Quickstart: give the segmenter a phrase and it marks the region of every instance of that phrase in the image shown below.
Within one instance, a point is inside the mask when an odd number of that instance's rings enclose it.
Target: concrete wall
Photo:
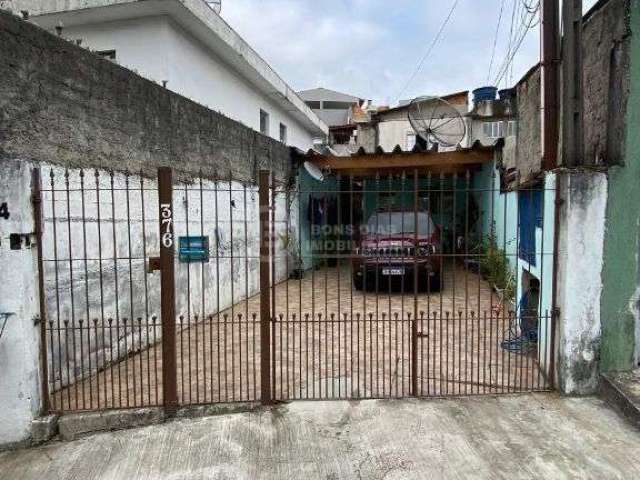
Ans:
[[[260,131],[260,109],[270,113],[270,136],[279,141],[279,126],[282,122],[288,129],[288,143],[305,151],[313,147],[313,135],[283,108],[277,105],[228,65],[213,52],[166,16],[160,16],[68,27],[64,31],[64,36],[71,40],[82,39],[82,45],[92,50],[116,50],[116,60],[119,64],[136,71],[160,84],[166,79],[167,88],[244,124],[255,130]]]
[[[85,175],[84,192],[80,171],[68,171],[69,193],[67,197],[65,170],[47,165],[42,167],[45,180],[43,195],[43,255],[44,261],[46,316],[52,328],[79,325],[80,321],[115,321],[160,318],[160,273],[147,273],[148,258],[159,255],[157,184],[155,180],[115,174],[113,191],[109,172],[99,171],[97,181],[93,171]],[[202,263],[182,263],[176,253],[175,274],[176,321],[182,316],[187,321],[215,314],[259,292],[259,211],[257,187],[228,181],[205,181],[199,182],[174,184],[174,224],[177,250],[181,237],[202,235],[209,238],[209,261]],[[83,336],[64,333],[62,338],[55,336],[47,346],[51,352],[50,380],[53,390],[74,383],[146,344],[149,330],[124,330],[120,322],[120,338],[106,338],[92,330]],[[297,236],[298,226],[294,219],[287,224],[287,211],[284,193],[275,197],[276,214],[275,236],[279,239],[288,229]],[[287,274],[286,256],[281,242],[275,242],[275,282],[283,281]],[[54,171],[54,181],[49,183],[49,171]],[[74,347],[82,342],[84,349]]]
[[[600,358],[601,332],[601,319],[600,298],[602,291],[603,244],[605,232],[605,212],[607,201],[607,179],[605,174],[588,172],[559,173],[558,178],[562,203],[560,214],[559,264],[557,290],[560,317],[558,321],[558,347],[557,372],[559,380],[559,387],[563,392],[571,394],[586,394],[595,392],[599,383],[598,366]]]
[[[6,202],[10,218],[0,218],[0,304],[0,330],[4,322],[3,313],[11,313],[8,319],[0,341],[0,441],[0,447],[22,442],[29,437],[31,420],[38,413],[40,406],[39,333],[39,311],[37,279],[37,253],[34,245],[16,250],[10,249],[9,234],[28,234],[31,242],[34,228],[31,204],[31,164],[24,162],[3,160],[0,178],[0,204]]]
[[[279,180],[290,176],[290,150],[280,143],[140,77],[130,71],[52,35],[9,14],[0,12],[0,161],[4,167],[0,175],[0,204],[6,201],[12,214],[9,220],[0,219],[0,254],[5,266],[0,273],[0,311],[14,312],[0,343],[0,358],[4,374],[0,376],[0,444],[24,441],[29,437],[28,423],[40,407],[38,371],[39,342],[34,320],[39,313],[35,249],[9,250],[8,234],[34,232],[30,201],[30,168],[41,165],[46,187],[51,169],[55,170],[55,188],[65,188],[64,172],[68,169],[70,189],[69,206],[65,195],[43,192],[45,258],[52,258],[52,204],[56,205],[59,230],[57,240],[58,254],[82,259],[84,252],[95,256],[97,239],[117,257],[129,255],[125,193],[119,189],[112,200],[106,192],[100,193],[103,233],[97,237],[96,194],[88,193],[85,198],[88,246],[85,252],[78,167],[85,170],[85,183],[94,182],[93,170],[99,169],[102,186],[108,188],[109,173],[114,171],[114,186],[122,188],[126,171],[140,172],[148,187],[146,252],[141,252],[142,225],[140,195],[130,194],[132,253],[157,254],[157,196],[153,190],[158,166],[172,166],[176,177],[176,235],[186,234],[185,184],[188,190],[200,188],[194,181],[201,171],[208,194],[202,234],[221,239],[218,246],[213,243],[211,257],[227,253],[232,247],[244,257],[254,251],[258,240],[256,180],[259,168],[270,168]],[[48,261],[45,286],[48,320],[70,320],[97,316],[95,305],[87,312],[85,294],[91,291],[89,304],[96,303],[97,266],[75,262],[73,288],[68,270],[60,269],[57,290]],[[144,274],[144,262],[138,261],[130,269],[127,261],[117,261],[117,267],[105,267],[107,281],[119,272],[119,299],[116,303],[113,286],[107,287],[103,301],[106,316],[147,316],[141,306],[141,286],[145,277],[150,281],[149,314],[156,313],[158,301],[158,274]],[[234,288],[233,301],[256,292],[255,261],[248,262],[248,276],[239,258],[234,264],[220,262],[220,282],[209,264],[205,273],[208,289],[203,309],[209,313],[231,303],[231,284]],[[186,287],[187,269],[192,277],[201,278],[200,266],[176,265],[178,313],[202,313],[202,289],[198,281]],[[215,189],[211,178],[234,178],[231,195],[225,179],[226,193],[219,193],[219,226],[213,226],[211,191]],[[200,234],[198,193],[189,192],[189,231]],[[277,232],[286,231],[286,210],[282,194],[277,200]],[[80,370],[68,375],[52,367],[51,377],[65,384],[84,374]],[[106,356],[107,345],[91,342],[100,360],[92,368],[112,359]],[[286,274],[281,246],[276,274],[278,280]],[[245,184],[248,196],[246,223],[243,208]],[[141,175],[129,175],[131,185],[139,185]],[[59,317],[54,293],[61,289]],[[116,246],[108,232],[116,224]],[[69,295],[73,289],[76,303],[72,312]],[[107,212],[113,205],[116,210],[115,223]],[[221,286],[219,296],[212,293],[213,284]],[[244,224],[250,241],[244,242]]]
[[[630,34],[629,15],[630,17],[632,0],[610,0],[605,2],[599,2],[598,7],[585,19],[583,32],[584,110],[584,138],[585,142],[584,165],[614,165],[622,162],[626,133],[625,124],[625,113],[629,94],[628,89],[629,54]]]
[[[541,164],[541,109],[540,105],[541,93],[541,71],[539,67],[535,67],[516,85],[517,97],[518,120],[517,143],[517,165],[520,181],[525,182],[533,178],[539,173]]]
[[[638,365],[640,350],[640,267],[638,259],[640,252],[640,211],[637,207],[640,203],[640,189],[637,182],[640,177],[640,139],[637,134],[640,123],[640,2],[635,0],[630,3],[629,17],[632,34],[625,42],[628,46],[627,63],[632,58],[626,76],[629,86],[628,107],[618,117],[627,125],[622,131],[622,136],[627,141],[620,143],[623,153],[621,165],[614,166],[608,171],[609,185],[604,252],[603,279],[603,289],[601,303],[602,327],[602,348],[601,369],[605,371],[628,370]],[[590,29],[609,18],[612,13],[603,12],[588,25]],[[623,2],[612,2],[612,6],[617,12]],[[616,134],[614,125],[607,130],[608,134]],[[590,74],[587,81],[596,81]],[[602,145],[600,139],[597,145]]]
[[[0,88],[3,94],[0,98],[0,154],[4,157],[27,159],[74,167],[99,167],[123,171],[142,172],[154,177],[158,166],[167,165],[186,178],[201,170],[205,175],[232,176],[237,180],[255,182],[259,168],[272,168],[282,176],[288,176],[290,157],[288,147],[238,123],[172,92],[84,49],[71,44],[9,14],[0,12]]]

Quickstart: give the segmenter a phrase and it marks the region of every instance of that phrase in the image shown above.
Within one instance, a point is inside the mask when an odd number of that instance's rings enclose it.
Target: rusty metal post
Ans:
[[[176,350],[175,297],[174,244],[173,206],[172,199],[173,190],[172,183],[172,169],[167,167],[160,167],[158,171],[160,251],[161,289],[162,354],[163,364],[163,402],[166,413],[171,416],[176,412],[178,403],[177,398],[177,373]]]
[[[419,255],[418,226],[419,192],[418,190],[419,178],[417,169],[415,169],[413,174],[414,198],[414,246],[413,250],[414,262],[414,293],[413,318],[411,324],[411,392],[412,396],[418,396],[418,328],[417,324],[418,318],[418,291],[419,281],[417,257]]]
[[[560,67],[559,40],[560,35],[559,18],[559,0],[543,0],[541,8],[541,51],[542,83],[541,116],[542,122],[541,126],[542,136],[542,166],[544,170],[552,170],[558,166],[559,114]]]
[[[270,216],[270,172],[262,169],[259,174],[259,204],[260,226],[260,331],[261,361],[260,365],[261,373],[261,400],[263,404],[272,404],[271,383],[271,337],[271,306],[270,289],[271,261]]]
[[[31,184],[32,192],[32,201],[34,220],[34,231],[36,239],[37,253],[39,299],[40,321],[40,358],[41,392],[42,399],[40,413],[44,415],[48,414],[50,410],[48,359],[46,326],[47,322],[44,286],[43,248],[42,241],[43,234],[42,229],[43,222],[41,188],[41,175],[39,167],[32,170],[32,180]]]

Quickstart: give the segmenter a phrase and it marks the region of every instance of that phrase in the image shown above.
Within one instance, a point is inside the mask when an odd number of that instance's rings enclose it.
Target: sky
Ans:
[[[533,23],[508,68],[501,68],[507,58],[514,4],[518,4],[514,32],[525,31],[519,27],[532,17],[525,17],[523,3],[535,5],[537,0],[457,0],[457,5],[438,42],[427,56],[428,50],[456,0],[222,0],[222,16],[282,77],[295,91],[323,86],[371,100],[377,104],[394,105],[399,100],[424,95],[442,95],[495,83],[497,77],[502,76],[500,87],[512,86],[539,60],[539,27]],[[591,7],[597,0],[584,0],[585,10]],[[490,70],[494,41],[496,45],[493,66]],[[499,30],[497,28],[501,7],[503,12]]]

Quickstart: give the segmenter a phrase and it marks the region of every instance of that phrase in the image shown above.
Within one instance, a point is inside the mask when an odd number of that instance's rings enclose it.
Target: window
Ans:
[[[517,135],[517,121],[508,121],[507,126],[507,137],[512,137]]]
[[[95,53],[100,56],[106,59],[112,60],[116,60],[116,51],[114,50],[103,50],[101,51],[96,51]]]
[[[312,109],[317,109],[315,110],[321,109],[321,106],[320,101],[308,101],[307,100],[306,105]]]
[[[518,214],[519,236],[519,258],[527,262],[532,266],[536,266],[536,229],[542,227],[543,219],[543,191],[538,187],[532,187],[531,189],[523,190],[518,193]]]
[[[484,135],[488,138],[496,139],[504,137],[504,124],[501,120],[496,122],[485,122],[483,125],[483,129]]]
[[[351,108],[352,104],[347,102],[325,101],[321,107],[325,110],[347,110]]]
[[[269,136],[270,129],[269,126],[269,114],[265,111],[261,109],[260,112],[260,132],[265,135]]]
[[[287,126],[282,123],[280,123],[280,130],[279,137],[281,142],[285,144],[287,143]]]
[[[406,138],[406,146],[405,150],[408,151],[412,151],[416,144],[416,134],[414,133],[407,133]]]

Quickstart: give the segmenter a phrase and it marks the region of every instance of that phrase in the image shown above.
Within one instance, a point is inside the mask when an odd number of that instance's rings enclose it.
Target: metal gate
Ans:
[[[541,182],[512,191],[502,190],[496,170],[486,168],[445,174],[413,169],[343,175],[325,175],[321,182],[300,171],[297,186],[272,186],[271,198],[294,197],[286,218],[288,232],[294,232],[284,247],[271,254],[289,281],[271,284],[272,397],[277,400],[310,399],[346,399],[420,397],[510,393],[552,389],[553,353],[552,277],[555,191]]]
[[[514,191],[501,191],[495,172],[479,171],[438,175],[416,170],[379,173],[375,176],[327,176],[321,183],[299,171],[295,179],[277,178],[262,170],[258,185],[218,178],[174,179],[170,169],[160,169],[157,180],[127,173],[70,171],[53,168],[42,182],[36,171],[34,191],[42,291],[43,387],[51,412],[162,406],[171,412],[184,405],[304,399],[353,399],[445,396],[546,390],[552,388],[553,354],[552,276],[553,190],[541,184]]]

